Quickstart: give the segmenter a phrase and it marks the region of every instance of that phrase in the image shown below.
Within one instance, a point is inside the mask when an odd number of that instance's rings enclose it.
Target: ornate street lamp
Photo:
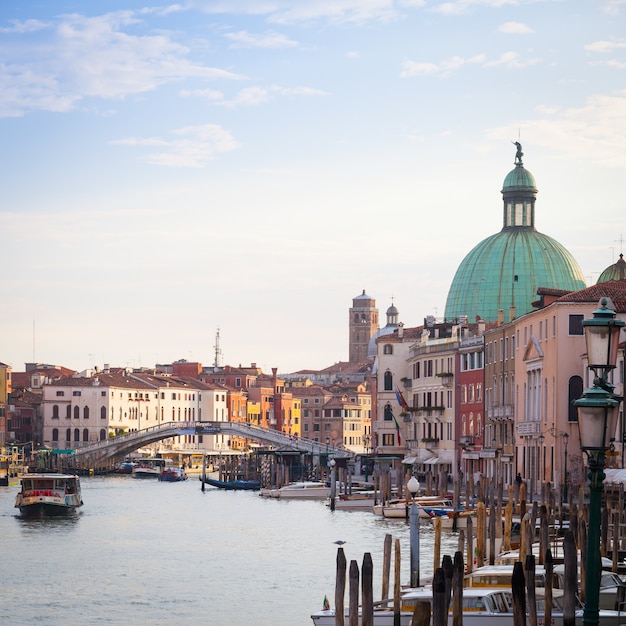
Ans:
[[[419,512],[414,500],[415,496],[419,490],[419,483],[415,477],[416,476],[412,476],[407,483],[407,489],[411,494],[412,502],[410,514],[410,587],[420,587],[420,552],[419,529]]]
[[[567,432],[563,432],[562,435],[564,447],[564,479],[563,492],[562,503],[568,503],[568,470],[567,466],[568,454],[568,445],[569,435]]]
[[[585,588],[585,605],[583,615],[583,626],[599,626],[599,593],[601,568],[600,545],[601,505],[603,487],[605,458],[606,452],[614,439],[617,425],[618,409],[621,398],[613,393],[613,387],[607,380],[609,372],[615,368],[619,343],[619,335],[624,322],[615,318],[615,312],[607,308],[607,301],[604,297],[600,303],[600,308],[593,312],[593,319],[586,319],[582,323],[585,333],[587,348],[588,366],[595,374],[593,387],[585,392],[581,398],[574,403],[578,410],[578,420],[581,448],[588,456],[590,488],[589,524]]]

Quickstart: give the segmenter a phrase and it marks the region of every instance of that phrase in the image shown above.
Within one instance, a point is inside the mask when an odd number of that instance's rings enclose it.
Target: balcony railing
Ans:
[[[462,446],[473,446],[474,444],[474,436],[472,435],[464,435],[466,436],[461,436],[459,439],[459,444]]]

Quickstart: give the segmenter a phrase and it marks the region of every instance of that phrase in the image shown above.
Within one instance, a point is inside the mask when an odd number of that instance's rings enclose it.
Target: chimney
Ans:
[[[510,321],[512,321],[515,319],[516,313],[516,308],[515,306],[511,306],[509,309],[509,313]]]
[[[402,339],[403,337],[403,332],[404,322],[403,324],[402,322],[398,324],[398,337]]]
[[[504,324],[504,312],[502,309],[498,309],[497,320],[497,324],[500,325]]]

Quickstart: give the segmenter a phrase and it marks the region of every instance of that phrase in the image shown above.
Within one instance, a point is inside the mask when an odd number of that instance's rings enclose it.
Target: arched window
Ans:
[[[52,418],[54,419],[58,419],[59,417],[59,406],[55,404],[53,407]]]
[[[385,391],[389,391],[393,390],[393,376],[391,372],[390,371],[386,371],[384,375],[384,389]]]
[[[86,427],[84,430],[83,428],[83,442],[88,442],[89,440],[89,431]]]
[[[578,415],[576,406],[574,405],[574,401],[580,398],[583,392],[583,379],[579,376],[573,376],[569,379],[568,386],[568,422],[578,422]]]
[[[386,404],[384,407],[384,420],[386,421],[390,421],[394,418],[393,417],[392,409],[390,404]]]
[[[358,313],[354,315],[354,323],[359,323],[359,317]]]
[[[66,405],[66,419],[71,419],[71,405],[67,404],[69,405]]]
[[[80,431],[77,427],[75,430],[74,428],[74,442],[80,442]]]
[[[52,429],[52,441],[57,442],[58,442],[58,435],[59,431],[57,428],[53,428],[55,429]]]
[[[106,439],[106,430],[104,429],[100,429],[99,436],[100,440],[102,441]]]
[[[87,406],[85,406],[83,410],[83,418],[85,419],[89,419],[89,407]]]
[[[79,419],[80,415],[80,410],[78,406],[75,406],[74,409],[74,419]]]
[[[106,419],[107,415],[106,408],[105,406],[102,406],[100,410],[100,418],[102,419]]]
[[[66,435],[65,440],[66,442],[70,442],[71,440],[71,436],[72,432],[71,428],[67,428],[66,431]]]

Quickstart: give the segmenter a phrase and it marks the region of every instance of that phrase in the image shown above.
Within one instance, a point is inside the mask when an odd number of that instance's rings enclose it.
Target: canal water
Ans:
[[[255,492],[226,492],[207,487],[203,493],[196,476],[183,483],[167,483],[123,476],[81,478],[84,504],[79,514],[70,519],[24,520],[13,506],[18,487],[0,487],[1,594],[0,623],[16,625],[39,623],[45,626],[108,624],[247,626],[311,626],[310,614],[322,608],[325,595],[333,605],[337,540],[343,541],[347,561],[356,560],[360,568],[365,552],[371,552],[374,566],[374,598],[380,600],[384,538],[387,533],[401,541],[403,585],[409,582],[409,526],[402,520],[387,520],[366,512],[330,511],[322,501],[284,501],[262,498]],[[420,578],[432,576],[433,533],[431,525],[423,522],[420,529]],[[440,554],[455,554],[458,536],[444,533]]]

